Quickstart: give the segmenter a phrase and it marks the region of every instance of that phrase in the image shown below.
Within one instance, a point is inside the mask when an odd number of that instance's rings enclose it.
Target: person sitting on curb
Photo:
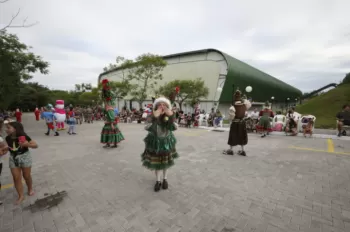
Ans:
[[[344,132],[343,127],[346,126],[350,126],[350,105],[348,104],[347,104],[343,106],[342,111],[337,113],[336,117],[337,119],[338,133],[338,137],[340,137],[342,136]]]

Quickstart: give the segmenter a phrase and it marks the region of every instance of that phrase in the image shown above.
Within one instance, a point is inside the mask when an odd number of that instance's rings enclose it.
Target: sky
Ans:
[[[33,80],[54,89],[72,90],[76,83],[88,83],[97,84],[97,78],[104,66],[114,62],[117,55],[132,59],[146,52],[163,55],[209,48],[214,48],[222,51],[306,92],[311,91],[333,82],[339,83],[350,70],[350,16],[348,12],[350,0],[297,0],[291,1],[269,0],[190,0],[120,0],[11,0],[0,4],[0,26],[8,23],[12,15],[21,10],[13,25],[21,25],[26,18],[28,23],[39,23],[29,28],[10,28],[8,32],[17,34],[21,41],[33,47],[32,51],[41,56],[50,63],[50,75],[35,74]]]

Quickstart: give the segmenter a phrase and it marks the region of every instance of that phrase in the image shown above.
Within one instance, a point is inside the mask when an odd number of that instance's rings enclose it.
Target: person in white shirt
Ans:
[[[298,126],[298,122],[301,116],[299,113],[295,112],[295,108],[293,106],[292,108],[288,110],[288,112],[286,116],[288,120],[288,122],[286,126],[286,133],[290,133],[294,136],[298,134],[298,129],[297,131]]]
[[[259,112],[256,107],[255,109],[254,107],[254,111],[251,112],[249,116],[250,118],[254,120],[258,120],[259,116]]]

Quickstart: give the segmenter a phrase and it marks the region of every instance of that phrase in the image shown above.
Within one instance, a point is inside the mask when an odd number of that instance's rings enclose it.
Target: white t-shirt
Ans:
[[[293,114],[290,114],[291,118],[295,119],[293,120],[297,122],[299,122],[297,121],[301,118],[301,114],[297,113],[298,112],[293,112]],[[286,116],[287,116],[288,119],[289,117],[289,113],[288,112]]]
[[[259,117],[259,112],[258,111],[256,112],[252,111],[250,114],[250,117],[253,119],[258,119]]]

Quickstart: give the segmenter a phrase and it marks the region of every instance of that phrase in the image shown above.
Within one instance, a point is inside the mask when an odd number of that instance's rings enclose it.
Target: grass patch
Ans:
[[[316,116],[316,122],[315,127],[325,129],[336,128],[336,114],[341,110],[343,105],[350,102],[350,84],[343,84],[319,96],[313,98],[296,107],[297,112],[303,115],[308,114]]]

